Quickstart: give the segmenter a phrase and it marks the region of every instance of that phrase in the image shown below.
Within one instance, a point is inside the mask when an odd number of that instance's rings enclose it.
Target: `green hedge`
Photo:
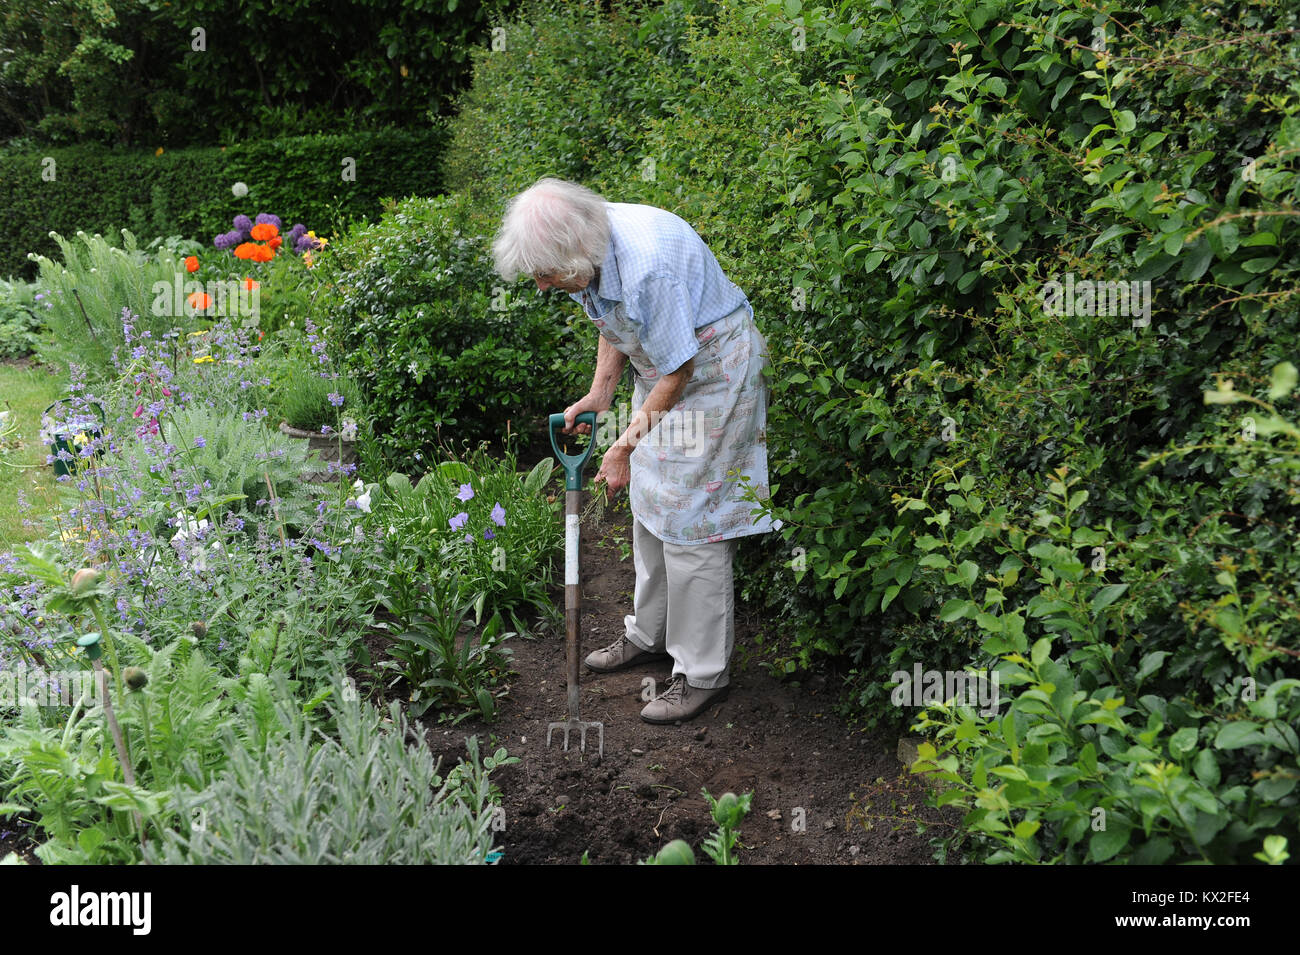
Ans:
[[[439,159],[446,136],[443,131],[394,131],[320,135],[252,142],[227,148],[211,147],[162,152],[120,151],[89,145],[18,154],[0,154],[0,273],[34,275],[27,253],[54,255],[58,249],[48,232],[72,235],[79,230],[112,235],[125,226],[142,239],[178,234],[210,243],[215,235],[229,230],[236,214],[274,213],[288,225],[300,221],[319,235],[329,235],[355,221],[378,218],[383,197],[438,194],[442,188]],[[343,180],[343,158],[355,159],[355,181]],[[240,199],[231,190],[238,181],[248,186],[248,194]],[[54,181],[42,179],[49,158],[54,160]]]

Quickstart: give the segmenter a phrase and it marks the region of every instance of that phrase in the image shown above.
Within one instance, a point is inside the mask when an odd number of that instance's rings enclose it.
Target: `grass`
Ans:
[[[7,550],[43,535],[43,529],[23,527],[23,518],[33,519],[39,513],[52,513],[56,485],[52,468],[45,463],[49,449],[39,442],[40,418],[43,411],[62,394],[68,380],[63,372],[52,373],[48,366],[38,365],[24,367],[0,362],[0,409],[13,411],[17,420],[17,434],[9,436],[8,442],[0,441],[0,550]],[[17,493],[21,490],[33,508],[26,516],[19,512]]]

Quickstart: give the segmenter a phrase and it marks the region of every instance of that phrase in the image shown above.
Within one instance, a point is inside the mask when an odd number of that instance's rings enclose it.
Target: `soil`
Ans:
[[[652,679],[661,691],[671,676],[672,661],[647,664],[607,675],[582,669],[580,717],[604,724],[604,755],[597,755],[599,736],[589,730],[585,753],[575,733],[566,752],[560,731],[547,747],[547,724],[566,719],[564,630],[511,641],[513,678],[492,725],[467,719],[454,726],[425,726],[426,741],[446,767],[465,755],[465,737],[478,734],[481,752],[504,746],[520,762],[494,770],[492,778],[502,791],[503,827],[496,836],[502,864],[577,864],[585,853],[592,864],[629,864],[648,858],[673,839],[686,839],[695,849],[698,863],[708,863],[700,844],[715,829],[703,794],[753,793],[752,809],[740,828],[740,862],[750,864],[931,864],[930,835],[917,834],[917,817],[950,829],[959,817],[925,808],[925,785],[898,761],[898,739],[857,732],[834,714],[834,682],[816,677],[795,685],[774,678],[746,651],[763,624],[738,600],[730,696],[687,723],[663,727],[642,722],[643,680]],[[634,572],[630,555],[631,518],[625,507],[609,509],[596,527],[584,523],[581,549],[582,611],[580,634],[582,655],[611,643],[624,631],[623,616],[631,611]],[[369,638],[372,657],[382,658],[382,638]],[[563,588],[555,587],[551,598],[563,607]]]

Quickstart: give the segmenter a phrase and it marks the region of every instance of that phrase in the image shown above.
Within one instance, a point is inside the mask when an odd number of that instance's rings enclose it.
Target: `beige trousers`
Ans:
[[[689,686],[710,690],[729,684],[729,663],[734,643],[734,596],[733,563],[738,539],[683,545],[662,542],[634,518],[633,553],[636,577],[633,614],[625,616],[626,637],[635,645],[649,652],[667,651],[674,659],[673,676],[683,673]]]

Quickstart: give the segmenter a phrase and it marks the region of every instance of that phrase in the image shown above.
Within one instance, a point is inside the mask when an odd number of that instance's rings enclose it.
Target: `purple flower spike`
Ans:
[[[450,528],[454,530],[464,526],[468,519],[468,514],[465,512],[460,512],[449,520]]]
[[[505,515],[505,511],[498,501],[496,503],[490,515],[494,523],[501,527],[506,526]]]

